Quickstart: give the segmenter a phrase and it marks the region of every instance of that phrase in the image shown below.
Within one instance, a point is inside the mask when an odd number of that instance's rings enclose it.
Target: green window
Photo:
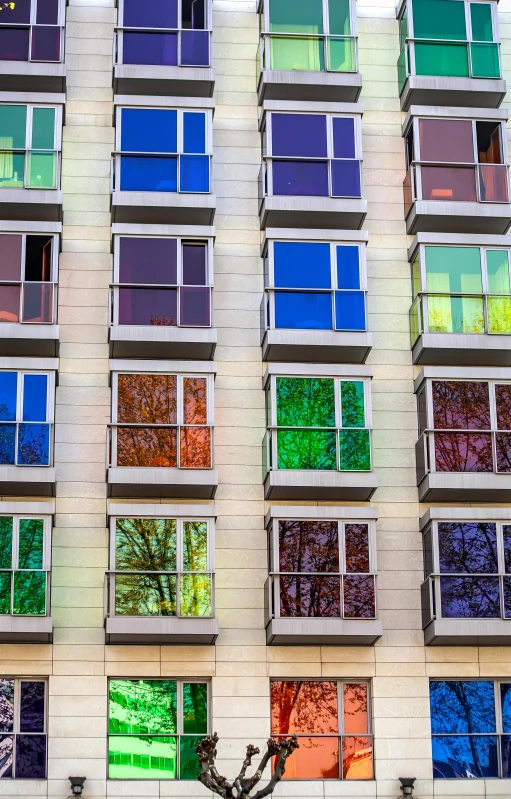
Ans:
[[[270,392],[274,392],[275,406],[270,408],[275,415],[276,429],[272,438],[272,446],[276,447],[276,457],[271,460],[280,469],[363,471],[371,470],[370,435],[366,418],[366,385],[364,381],[341,380],[329,378],[275,377]]]
[[[113,779],[185,779],[196,780],[199,772],[199,763],[195,750],[198,742],[209,732],[208,683],[189,680],[124,680],[109,680],[108,738],[108,778]]]
[[[4,615],[45,615],[47,610],[47,573],[45,561],[49,555],[49,547],[46,543],[45,534],[49,521],[41,518],[26,518],[15,516],[0,516],[0,613]]]
[[[23,105],[1,105],[0,110],[0,188],[57,188],[57,144],[56,140],[57,122],[57,109],[53,107],[35,107]]]
[[[487,250],[486,255],[488,290],[488,328],[490,333],[500,333],[507,334],[511,333],[511,296],[509,250]]]
[[[210,567],[209,520],[195,520],[145,518],[116,518],[114,522],[111,545],[113,578],[110,582],[110,608],[115,610],[115,615],[126,616],[153,616],[210,617],[212,613],[212,573]]]

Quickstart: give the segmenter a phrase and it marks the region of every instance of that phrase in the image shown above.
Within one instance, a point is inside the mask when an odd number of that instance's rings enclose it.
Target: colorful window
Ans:
[[[0,189],[5,188],[57,189],[59,179],[58,168],[58,159],[60,147],[61,111],[60,107],[16,105],[0,105]]]
[[[0,234],[0,322],[39,324],[52,324],[55,319],[55,289],[57,272],[58,252],[56,236],[45,234]]]
[[[367,330],[366,317],[366,286],[365,249],[357,244],[344,244],[297,241],[269,241],[265,264],[265,276],[267,291],[267,324],[270,329],[306,329],[352,331],[363,331]]]
[[[488,472],[511,473],[511,384],[491,381],[430,380],[418,395],[419,421],[419,434],[425,436],[430,468],[437,472]]]
[[[170,192],[189,193],[210,193],[211,126],[212,120],[210,111],[185,111],[180,109],[120,108],[117,113],[117,148],[120,153],[116,178],[116,187],[122,191]]]
[[[302,377],[272,377],[267,395],[268,423],[270,435],[268,439],[270,468],[289,470],[371,471],[371,439],[369,425],[369,382],[362,380]]]
[[[410,311],[412,347],[421,332],[468,334],[511,334],[511,302],[510,253],[508,249],[462,246],[421,245],[412,264],[412,286],[414,302]]]
[[[0,373],[0,465],[35,466],[49,466],[52,460],[51,449],[51,424],[53,413],[54,377],[51,373],[11,372],[4,371]]]
[[[486,619],[511,618],[511,525],[499,522],[475,521],[437,521],[424,532],[425,576],[431,590],[430,595],[433,601],[436,615],[445,618],[463,618]]]
[[[115,238],[115,281],[113,310],[114,324],[125,325],[152,326],[206,327],[211,326],[212,276],[212,241],[169,238],[121,236]]]
[[[266,113],[266,128],[265,132],[267,173],[267,195],[340,197],[361,198],[361,164],[360,119],[357,117],[294,113],[273,113]]]
[[[356,38],[354,34],[354,17],[350,0],[267,0],[262,5],[262,27],[265,19],[269,21],[264,29],[264,54],[263,67],[278,70],[292,70],[354,72],[357,70],[356,53]]]
[[[433,762],[433,777],[439,779],[486,778],[511,778],[511,683],[505,681],[479,680],[460,681],[456,680],[440,681],[430,681],[430,696]]]
[[[16,2],[2,2],[0,9],[0,60],[24,62],[61,62],[63,54],[62,44],[63,34],[64,9],[60,0],[16,0]]]
[[[472,3],[468,0],[408,0],[400,17],[401,37],[401,53],[399,61],[401,89],[408,74],[415,75],[474,78],[500,78],[501,74],[498,35],[497,3],[487,0]]]
[[[49,614],[48,577],[51,553],[50,540],[50,519],[27,516],[0,516],[0,614],[7,615],[39,616]]]
[[[271,717],[272,735],[277,738],[282,735],[297,734],[300,746],[287,761],[284,779],[328,779],[369,780],[373,778],[373,738],[371,732],[369,683],[363,681],[314,681],[272,681],[271,686]]]
[[[109,598],[111,615],[129,616],[211,617],[213,613],[213,583],[211,531],[211,521],[202,519],[141,518],[114,518],[112,522],[110,559],[111,563],[110,593]]]
[[[113,779],[183,779],[197,780],[199,772],[199,761],[195,750],[198,742],[209,733],[209,715],[208,682],[192,680],[123,680],[109,681],[108,742],[108,778]]]
[[[149,4],[140,3],[139,0],[119,0],[119,23],[121,33],[117,41],[117,63],[127,64],[192,67],[197,66],[208,67],[210,63],[210,24],[211,10],[208,0],[154,0]]]
[[[114,374],[113,423],[113,463],[118,466],[151,467],[212,468],[212,387],[209,376],[154,374],[123,374]]]
[[[1,678],[0,679],[0,703],[1,707],[0,718],[0,779],[47,779],[47,730],[46,726],[47,682],[43,680],[18,678]]]
[[[370,522],[354,522],[309,520],[275,519],[269,531],[269,543],[270,575],[273,583],[274,611],[276,617],[297,618],[326,618],[371,619],[376,618],[375,563],[374,530]]]

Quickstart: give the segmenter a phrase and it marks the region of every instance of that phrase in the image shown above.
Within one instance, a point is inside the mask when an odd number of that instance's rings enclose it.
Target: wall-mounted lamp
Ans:
[[[86,777],[68,777],[71,784],[73,796],[81,796],[82,794],[83,786],[86,780]]]
[[[401,785],[401,789],[404,796],[411,797],[413,798],[413,791],[414,785],[416,781],[416,778],[399,778]]]

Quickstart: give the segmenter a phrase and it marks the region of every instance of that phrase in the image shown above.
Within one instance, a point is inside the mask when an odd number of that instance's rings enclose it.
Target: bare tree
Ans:
[[[296,736],[287,737],[276,739],[272,738],[268,739],[266,750],[256,771],[252,777],[245,777],[247,769],[251,766],[253,757],[261,752],[258,748],[251,745],[247,746],[246,756],[238,776],[232,783],[218,773],[215,763],[217,752],[218,735],[214,732],[213,736],[208,736],[199,742],[196,749],[199,758],[201,770],[198,779],[204,786],[224,799],[248,799],[251,791],[259,782],[270,759],[274,757],[274,767],[272,776],[267,785],[256,792],[250,799],[262,799],[272,793],[284,774],[287,759],[299,746]]]

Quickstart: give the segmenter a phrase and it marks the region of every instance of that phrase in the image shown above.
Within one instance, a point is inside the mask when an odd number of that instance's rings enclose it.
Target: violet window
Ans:
[[[63,14],[60,0],[16,0],[16,3],[2,3],[2,12],[0,16],[0,60],[7,61],[61,62],[62,58],[62,38],[63,28],[61,22]]]
[[[0,779],[47,779],[47,743],[46,720],[47,682],[41,680],[0,678],[0,749],[2,755],[0,761]]]

